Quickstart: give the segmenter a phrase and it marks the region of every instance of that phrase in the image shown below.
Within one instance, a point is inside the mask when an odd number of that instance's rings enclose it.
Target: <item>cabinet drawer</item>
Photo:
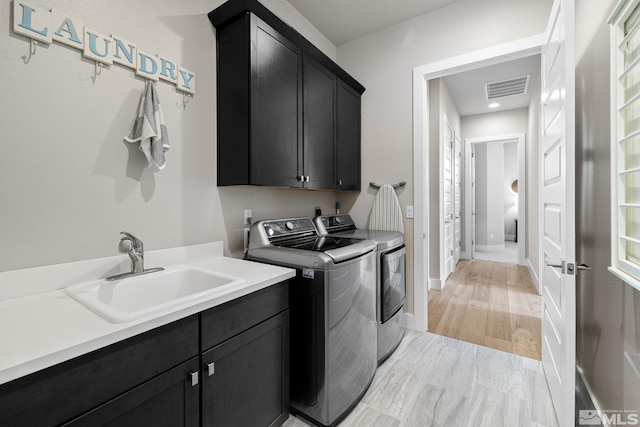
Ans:
[[[213,308],[201,313],[201,351],[204,351],[246,330],[271,317],[287,309],[289,305],[288,290],[288,281],[285,281]]]
[[[0,386],[0,426],[46,426],[57,425],[93,408],[181,363],[186,361],[198,354],[198,316],[194,315],[176,322],[152,330]]]

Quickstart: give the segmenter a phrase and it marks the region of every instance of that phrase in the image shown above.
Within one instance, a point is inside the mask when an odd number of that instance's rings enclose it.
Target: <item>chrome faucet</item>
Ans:
[[[144,253],[143,244],[140,239],[129,233],[125,232],[121,232],[120,234],[125,235],[120,240],[118,247],[118,251],[121,253],[127,253],[131,261],[131,271],[129,272],[107,277],[105,280],[110,281],[116,280],[132,276],[135,276],[164,270],[164,268],[155,268],[144,270]]]
[[[118,247],[119,253],[127,253],[131,261],[131,273],[142,273],[144,270],[144,253],[143,244],[141,240],[129,233],[125,232],[121,232],[125,237],[121,238]]]

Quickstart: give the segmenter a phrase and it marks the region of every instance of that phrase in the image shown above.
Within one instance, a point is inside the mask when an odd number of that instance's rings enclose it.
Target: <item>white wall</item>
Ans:
[[[529,1],[525,0],[462,0],[449,6],[342,45],[338,47],[338,63],[346,69],[367,88],[362,100],[362,139],[363,157],[362,180],[366,183],[371,181],[396,182],[403,179],[409,183],[400,195],[401,206],[413,205],[412,114],[412,68],[488,47],[512,41],[544,32],[552,0]],[[369,190],[362,193],[354,202],[352,213],[357,222],[364,223],[374,199],[374,192]],[[405,220],[405,236],[408,249],[408,260],[413,258],[413,225],[411,220]],[[410,276],[407,288],[408,296],[407,311],[412,312],[413,281]]]
[[[284,0],[263,0],[267,6],[330,56],[367,88],[362,101],[362,171],[363,193],[359,194],[237,188],[221,189],[216,188],[215,110],[215,32],[205,15],[223,2],[196,0],[187,3],[115,0],[110,2],[91,0],[79,3],[60,0],[31,0],[37,6],[59,9],[106,33],[117,33],[154,52],[161,52],[197,73],[198,91],[184,112],[174,105],[183,98],[166,84],[158,84],[172,145],[166,169],[158,173],[146,168],[137,150],[121,141],[129,127],[143,82],[118,65],[105,70],[93,84],[93,63],[82,59],[78,51],[57,44],[41,48],[29,64],[22,63],[28,49],[27,40],[9,31],[10,0],[0,0],[0,48],[0,64],[4,77],[0,82],[3,141],[11,141],[0,158],[0,239],[4,243],[0,250],[0,271],[111,255],[115,254],[119,230],[127,230],[142,237],[148,250],[225,239],[227,254],[240,252],[242,208],[254,208],[254,219],[311,212],[317,203],[327,212],[338,198],[345,212],[350,210],[359,226],[364,226],[376,192],[365,185],[370,181],[394,183],[404,179],[409,185],[398,192],[402,207],[413,204],[412,165],[412,69],[417,66],[543,32],[552,0],[529,1],[465,0],[340,46],[337,50]],[[405,220],[405,232],[408,249],[408,271],[412,273],[413,223]],[[409,273],[407,310],[412,311],[413,280]]]
[[[476,174],[476,241],[476,250],[500,250],[504,248],[505,232],[505,200],[503,188],[505,181],[505,174],[504,161],[505,155],[503,143],[495,142],[475,144],[476,156],[475,168]]]
[[[462,129],[462,134],[465,139],[472,138],[476,138],[518,133],[526,133],[529,125],[528,108],[517,109],[469,116],[464,116],[461,123]]]
[[[3,77],[0,81],[0,126],[3,144],[0,171],[0,271],[115,255],[120,231],[126,230],[139,236],[149,250],[220,240],[227,242],[226,254],[241,252],[242,207],[253,208],[256,220],[264,216],[311,215],[316,204],[328,211],[337,199],[337,193],[290,191],[267,189],[219,189],[216,185],[216,57],[215,31],[206,15],[223,0],[194,0],[187,2],[140,0],[132,2],[123,0],[99,1],[30,0],[36,7],[53,8],[80,19],[98,32],[118,34],[150,52],[160,53],[196,73],[197,93],[184,110],[175,106],[183,98],[171,85],[161,82],[157,84],[172,147],[167,153],[167,167],[158,173],[147,167],[143,155],[136,147],[123,141],[133,118],[144,82],[136,78],[129,69],[116,65],[106,68],[93,82],[94,64],[82,58],[80,51],[55,43],[49,46],[40,45],[28,64],[23,61],[29,49],[28,40],[10,31],[11,1],[0,0],[0,67]],[[334,59],[336,48],[284,0],[264,0],[265,4]]]

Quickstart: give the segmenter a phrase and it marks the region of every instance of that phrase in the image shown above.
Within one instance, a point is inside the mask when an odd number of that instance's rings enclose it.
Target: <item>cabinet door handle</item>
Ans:
[[[215,362],[209,362],[211,363],[206,363],[207,370],[208,374],[208,376],[212,376],[215,372]]]
[[[304,182],[304,179],[305,177],[301,175],[297,176],[296,177],[297,181]]]
[[[198,372],[192,372],[190,373],[191,385],[192,387],[198,385],[199,380],[199,376]]]
[[[309,176],[305,176],[305,182],[309,182],[310,181],[310,177]]]
[[[342,181],[340,178],[338,181],[338,186],[342,186],[343,184],[342,185]]]

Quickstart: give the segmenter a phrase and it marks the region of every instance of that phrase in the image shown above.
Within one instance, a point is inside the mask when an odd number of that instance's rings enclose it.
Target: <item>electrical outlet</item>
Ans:
[[[414,218],[414,207],[412,206],[406,206],[406,217],[409,218]]]
[[[252,210],[250,209],[244,209],[244,215],[243,224],[246,225],[250,225],[252,220]]]

